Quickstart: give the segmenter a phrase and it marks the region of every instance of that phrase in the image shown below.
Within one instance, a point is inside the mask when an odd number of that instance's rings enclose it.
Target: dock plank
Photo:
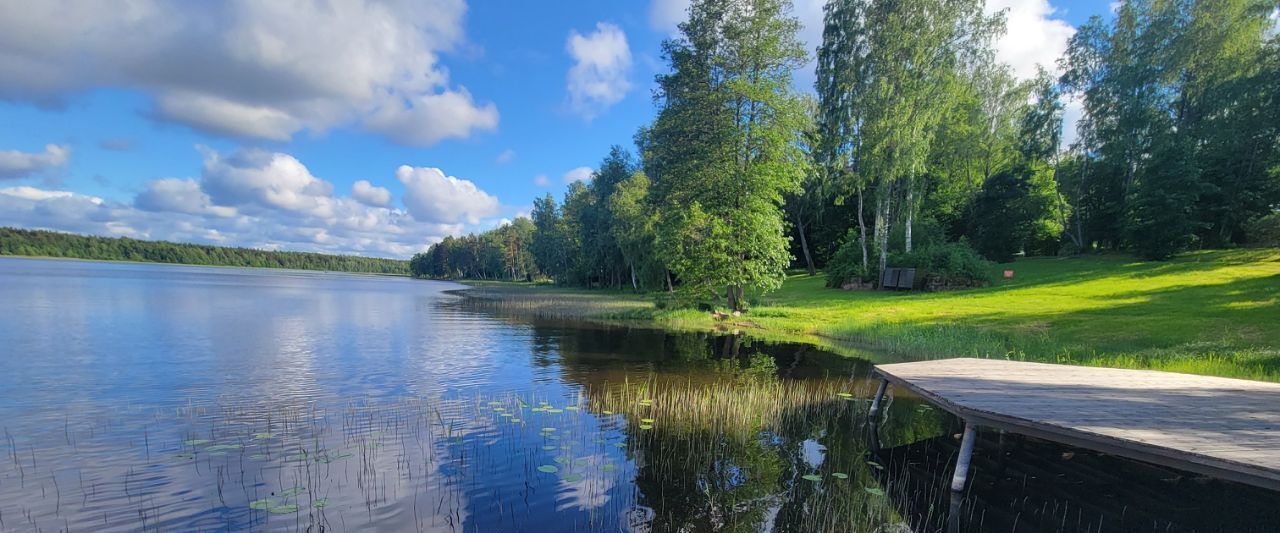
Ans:
[[[893,384],[905,388],[974,424],[1009,430],[1214,476],[1280,490],[1280,384],[1153,371],[1115,369],[984,359],[952,359],[878,365],[875,371]]]

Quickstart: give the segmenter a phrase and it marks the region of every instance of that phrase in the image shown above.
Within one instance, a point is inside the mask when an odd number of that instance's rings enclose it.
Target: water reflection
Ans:
[[[737,336],[668,333],[624,327],[527,320],[468,306],[443,284],[392,278],[235,269],[0,259],[0,347],[0,423],[5,431],[0,469],[0,530],[88,530],[707,531],[940,531],[945,525],[948,475],[955,455],[957,420],[911,397],[891,392],[882,410],[873,447],[866,412],[874,387],[868,362],[800,345],[768,344]],[[1267,531],[1277,520],[1273,494],[1027,439],[983,433],[960,522],[964,529],[1001,531],[1198,530]]]

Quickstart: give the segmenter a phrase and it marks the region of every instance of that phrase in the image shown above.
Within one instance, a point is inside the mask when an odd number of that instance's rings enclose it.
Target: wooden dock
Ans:
[[[968,358],[879,365],[874,371],[882,378],[881,388],[872,404],[872,416],[878,414],[885,387],[891,384],[910,391],[963,419],[966,427],[952,487],[957,493],[964,488],[976,427],[1000,429],[1280,491],[1280,384],[1152,371],[1114,369]]]

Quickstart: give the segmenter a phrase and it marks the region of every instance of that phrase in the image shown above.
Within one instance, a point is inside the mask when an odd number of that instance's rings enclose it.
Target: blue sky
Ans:
[[[53,0],[37,3],[0,0],[0,224],[97,234],[272,248],[406,257],[445,236],[484,229],[527,212],[534,196],[562,193],[568,180],[586,177],[613,143],[630,147],[634,131],[653,117],[652,77],[664,69],[659,46],[682,17],[682,0],[537,2],[464,0],[186,3],[175,0],[140,0],[119,6],[90,0]],[[1105,1],[992,0],[991,10],[1009,7],[1009,34],[999,43],[999,55],[1025,76],[1056,56],[1075,25],[1111,10]],[[801,37],[816,47],[822,2],[799,0],[794,11],[806,27]],[[807,91],[813,73],[798,72],[797,87]]]

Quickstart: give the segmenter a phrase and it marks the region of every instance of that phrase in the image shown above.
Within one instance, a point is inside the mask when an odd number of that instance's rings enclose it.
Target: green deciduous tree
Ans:
[[[681,37],[663,43],[672,72],[658,76],[660,112],[646,138],[646,168],[652,172],[654,200],[660,211],[656,240],[657,257],[676,274],[685,288],[705,296],[725,292],[730,309],[743,308],[745,289],[770,290],[779,286],[790,260],[781,209],[784,194],[796,189],[803,175],[804,160],[797,141],[806,119],[800,98],[791,90],[791,72],[804,61],[805,54],[795,36],[800,24],[789,14],[790,3],[780,0],[701,0],[690,5],[690,19],[680,26]]]

